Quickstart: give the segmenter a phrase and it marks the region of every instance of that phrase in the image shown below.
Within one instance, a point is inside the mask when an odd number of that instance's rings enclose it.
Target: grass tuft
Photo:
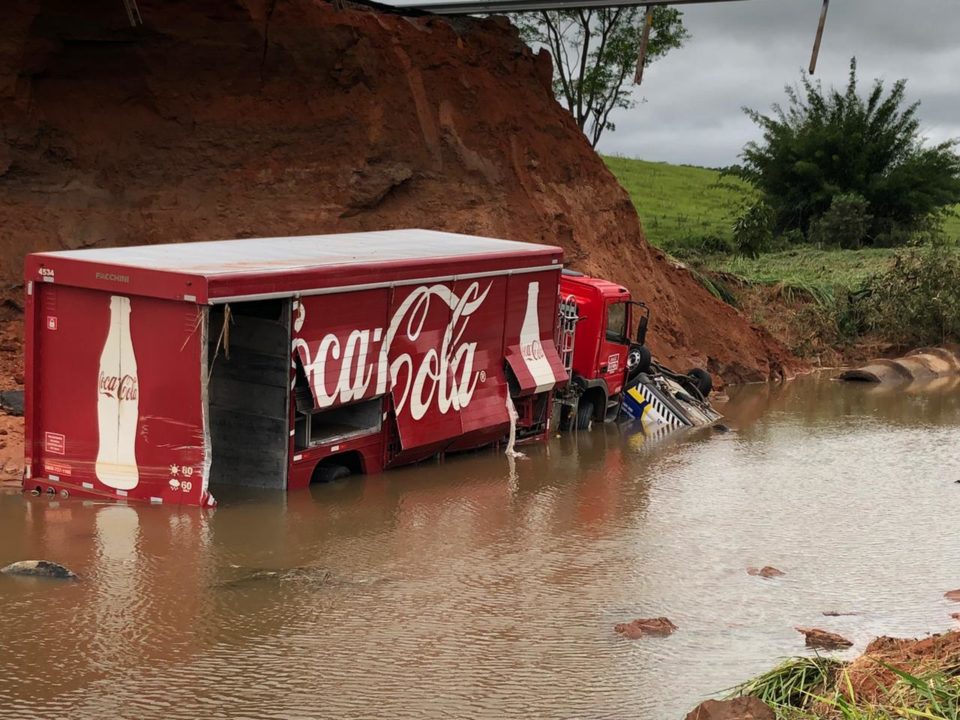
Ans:
[[[956,677],[957,668],[943,668],[926,674],[916,675],[878,660],[877,664],[893,674],[894,682],[869,697],[859,697],[845,662],[827,658],[797,658],[787,659],[775,668],[734,688],[729,697],[750,695],[756,697],[772,708],[779,720],[960,720],[960,678]]]
[[[731,689],[729,697],[748,696],[756,697],[774,709],[783,708],[803,708],[811,697],[818,694],[824,694],[832,687],[836,674],[844,664],[838,660],[817,656],[789,658],[771,670]]]

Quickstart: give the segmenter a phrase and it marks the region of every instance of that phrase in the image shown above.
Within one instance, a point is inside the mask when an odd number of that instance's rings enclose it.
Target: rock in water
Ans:
[[[24,412],[24,393],[21,389],[17,391],[0,391],[0,409],[14,416],[23,416]]]
[[[772,709],[757,698],[746,696],[723,701],[709,700],[701,704],[687,715],[685,720],[775,720],[775,715]]]
[[[826,649],[844,649],[853,646],[852,642],[835,633],[816,628],[808,628],[796,627],[795,629],[805,635],[807,647]]]
[[[665,636],[670,635],[678,629],[667,617],[659,617],[657,618],[641,619],[637,619],[629,623],[623,623],[615,625],[614,630],[618,633],[630,639],[638,639],[646,635]]]
[[[766,578],[771,578],[785,575],[784,572],[772,566],[765,566],[761,568],[751,567],[747,568],[747,573],[752,576],[758,576]]]
[[[240,587],[248,584],[261,582],[274,583],[284,583],[292,581],[307,583],[327,584],[331,581],[332,575],[328,569],[313,567],[296,567],[284,569],[262,569],[254,571],[244,576],[228,581],[220,583],[220,587]]]
[[[960,602],[960,589],[952,590],[945,593],[944,597],[948,600],[956,602]]]
[[[53,562],[41,560],[27,560],[13,563],[0,569],[0,574],[16,576],[21,576],[44,577],[58,579],[77,579],[77,575],[62,565]]]

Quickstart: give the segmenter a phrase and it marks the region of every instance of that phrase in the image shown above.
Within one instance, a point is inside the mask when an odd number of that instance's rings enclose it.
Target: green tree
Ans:
[[[604,130],[615,131],[615,124],[608,120],[613,109],[630,109],[637,104],[625,82],[634,75],[639,54],[645,17],[644,10],[636,6],[611,8],[585,8],[569,10],[553,10],[519,14],[516,19],[523,38],[530,45],[546,46],[552,54],[554,63],[554,94],[567,108],[595,148]],[[681,45],[690,36],[682,22],[682,13],[675,9],[658,5],[654,10],[645,60],[645,66]]]
[[[899,80],[886,94],[881,80],[875,80],[866,98],[858,93],[855,58],[851,60],[847,86],[842,92],[832,88],[827,91],[804,74],[800,87],[786,87],[788,106],[773,105],[771,116],[744,107],[744,111],[763,130],[763,141],[747,143],[742,156],[744,163],[734,172],[754,184],[775,214],[776,229],[781,232],[796,228],[806,233],[813,222],[830,210],[836,196],[846,194],[860,195],[866,202],[865,215],[871,218],[865,241],[898,230],[912,230],[923,225],[934,214],[960,200],[960,158],[955,151],[956,140],[933,145],[924,144],[917,115],[919,103],[905,105],[906,80]]]

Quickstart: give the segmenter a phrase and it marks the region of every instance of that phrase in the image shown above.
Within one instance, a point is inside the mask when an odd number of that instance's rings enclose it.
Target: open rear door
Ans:
[[[36,465],[43,476],[80,492],[160,502],[200,504],[207,503],[208,443],[204,413],[204,355],[205,309],[192,304],[103,292],[52,284],[37,285],[38,321],[35,360]]]
[[[523,304],[515,303],[508,309],[506,361],[512,372],[518,386],[514,390],[514,397],[521,397],[546,392],[567,382],[568,377],[552,335],[555,322],[557,298],[556,279],[552,276],[547,283],[544,274],[538,275],[520,275],[511,278],[511,292],[513,297],[524,300]],[[541,284],[546,285],[542,291]]]

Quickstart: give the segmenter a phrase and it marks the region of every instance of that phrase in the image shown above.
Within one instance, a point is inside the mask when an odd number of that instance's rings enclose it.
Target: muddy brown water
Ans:
[[[888,392],[811,377],[782,385],[738,388],[724,408],[733,433],[695,432],[657,441],[614,427],[555,440],[514,463],[491,451],[286,495],[220,492],[215,511],[97,504],[0,493],[0,564],[33,557],[60,561],[82,576],[77,583],[0,576],[0,718],[628,718],[648,720],[679,718],[700,699],[768,668],[781,657],[806,652],[794,625],[823,627],[854,639],[853,655],[878,633],[917,636],[950,628],[952,606],[941,595],[960,585],[960,444],[960,389],[953,383],[919,393]],[[630,641],[614,634],[613,624],[662,614],[680,626],[674,636]],[[787,574],[772,580],[747,575],[747,566],[775,565]],[[824,618],[823,611],[859,613]]]

